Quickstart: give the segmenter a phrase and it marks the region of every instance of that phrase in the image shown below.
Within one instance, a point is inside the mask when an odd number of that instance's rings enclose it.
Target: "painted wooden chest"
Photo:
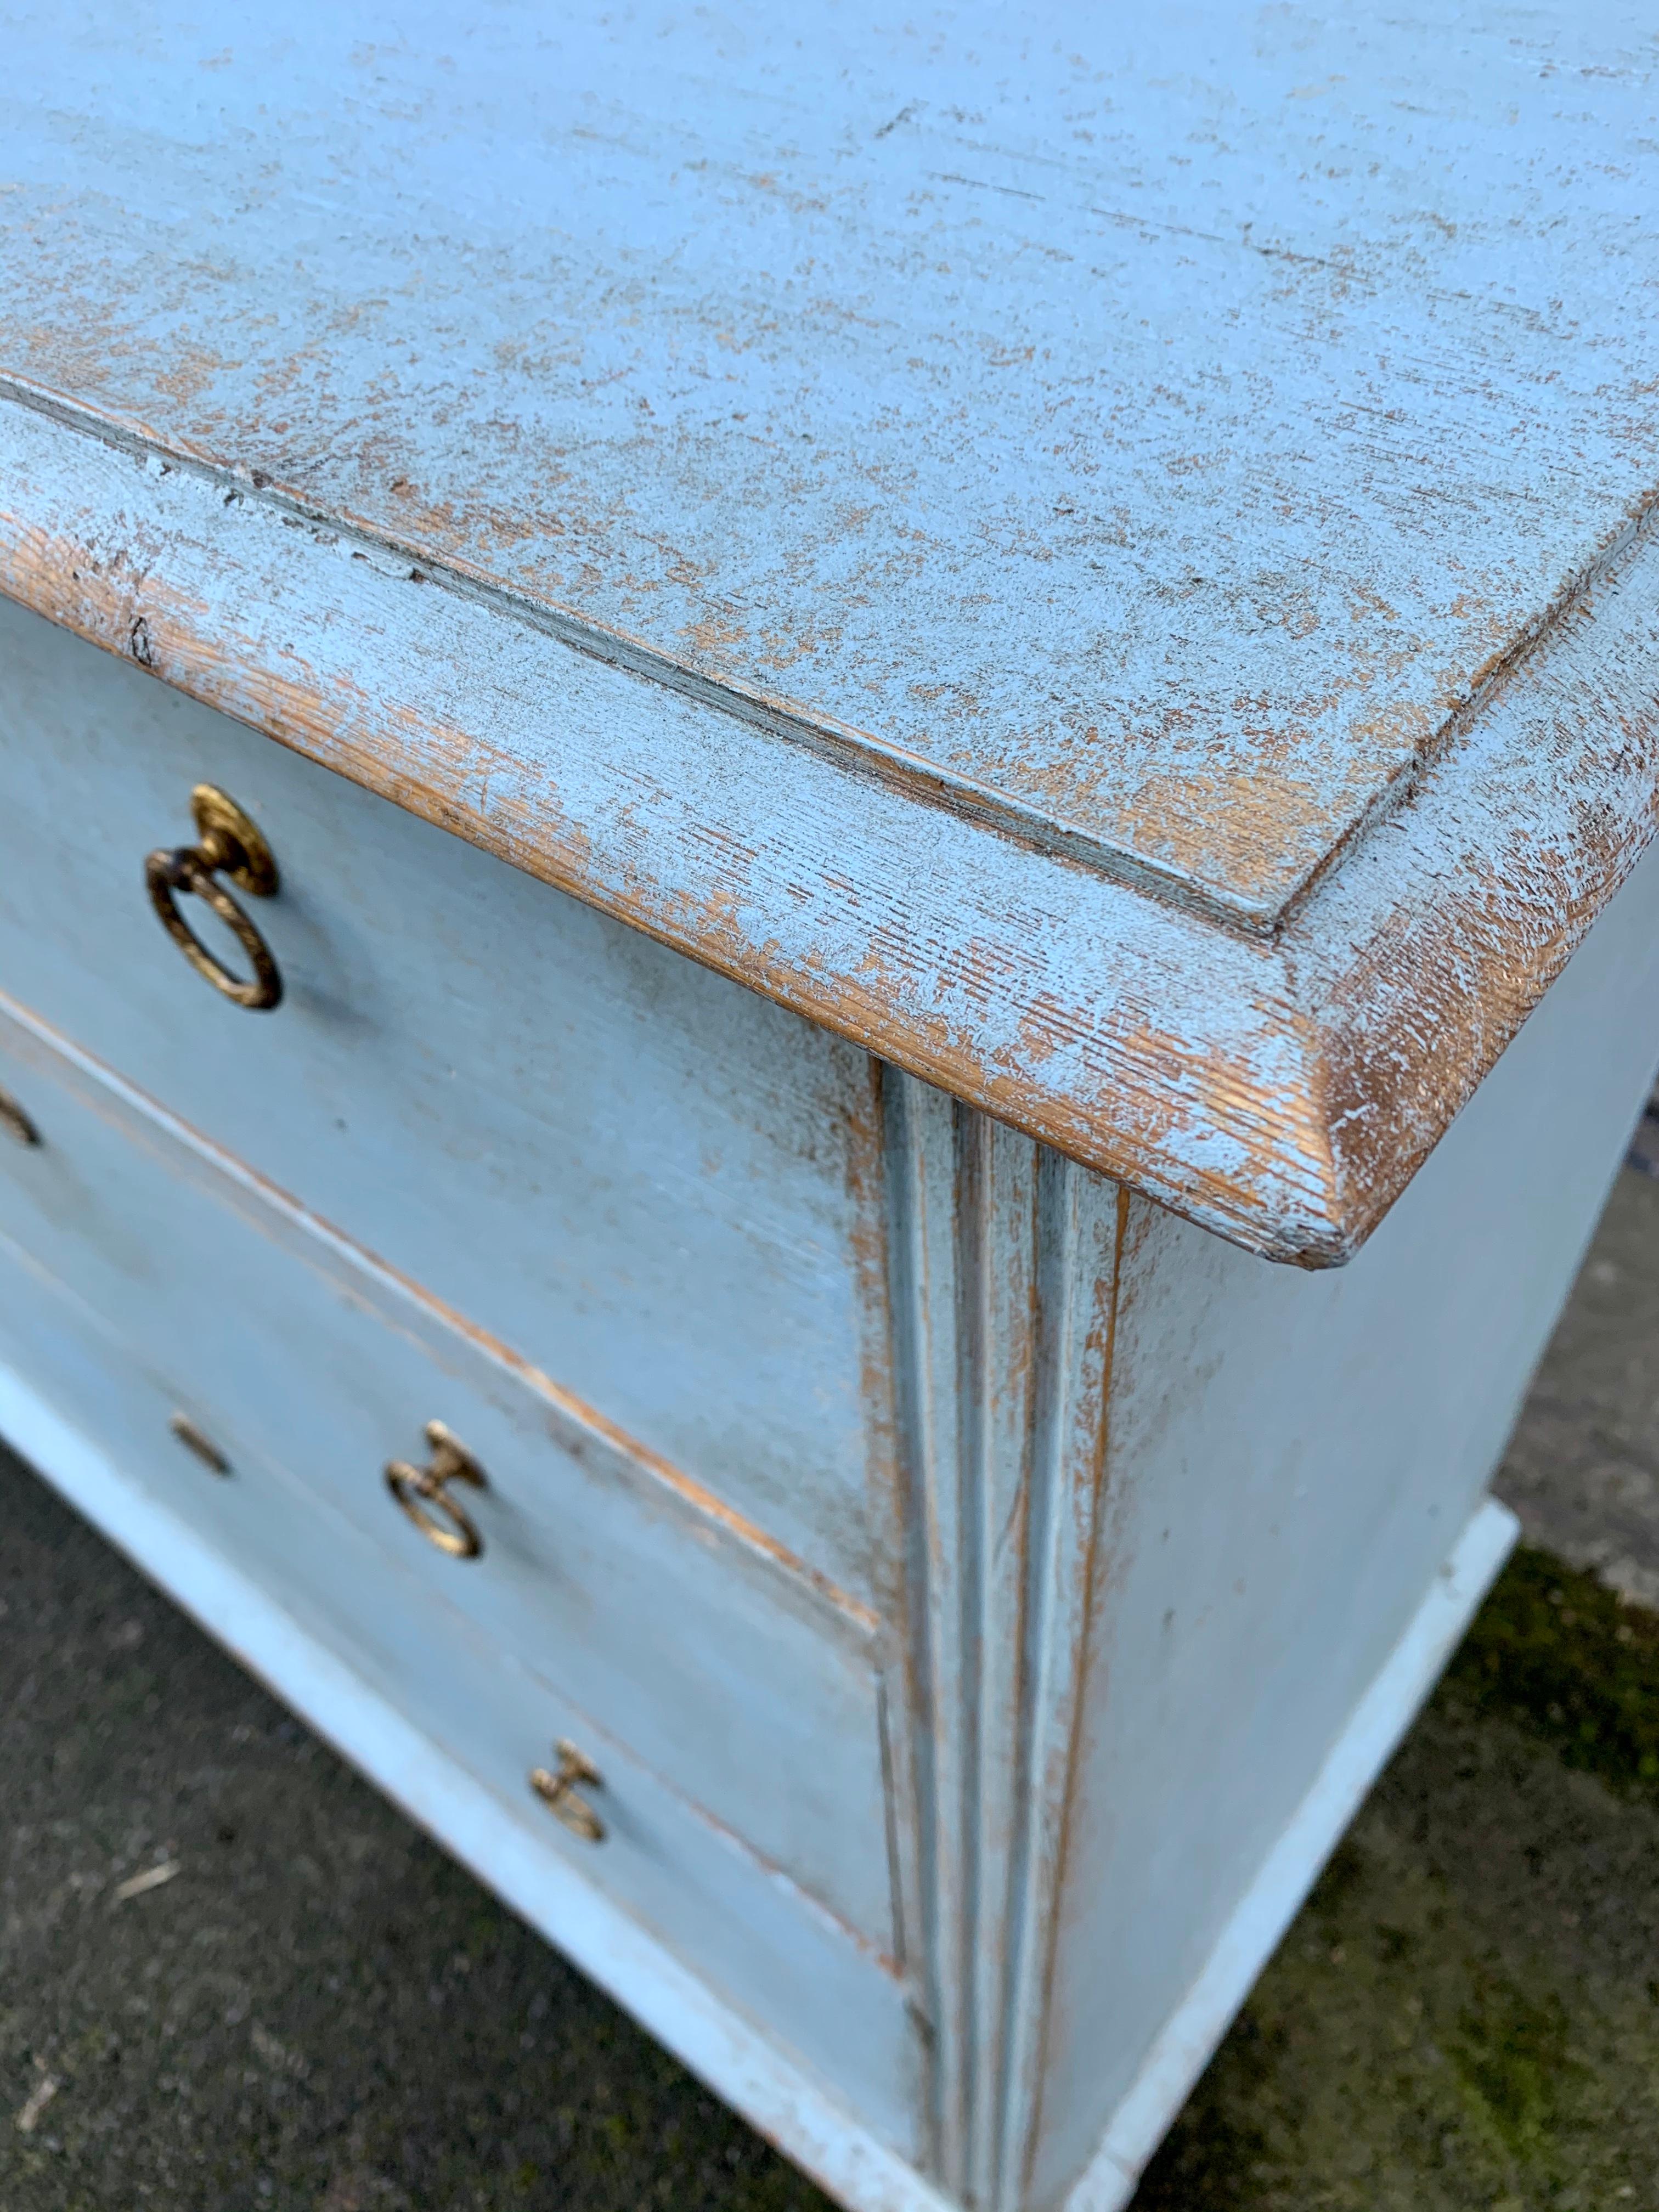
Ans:
[[[1659,472],[1650,38],[1635,9],[533,9],[121,10],[81,0],[8,20],[0,268],[0,1431],[247,1663],[854,2212],[1113,2212],[1497,1571],[1514,1526],[1484,1487],[1659,1058],[1659,863],[1642,858],[1655,820],[1659,569],[1646,519]]]

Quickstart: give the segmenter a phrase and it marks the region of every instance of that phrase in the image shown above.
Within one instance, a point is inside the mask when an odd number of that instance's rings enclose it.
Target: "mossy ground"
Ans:
[[[1573,1571],[1544,1551],[1523,1545],[1516,1552],[1448,1673],[1441,1700],[1478,1715],[1514,1722],[1553,1747],[1567,1765],[1597,1775],[1621,1794],[1659,1806],[1659,1614],[1623,1603],[1590,1576]]]
[[[0,1462],[0,1631],[8,1675],[0,1730],[8,1809],[0,1855],[0,2205],[5,2212],[828,2212],[817,2193],[304,1732],[21,1471]],[[1143,2212],[1659,2212],[1659,1625],[1535,1552],[1510,1567],[1455,1668],[1360,1817],[1142,2186]],[[176,1880],[119,1905],[112,1885],[164,1855],[180,1863]],[[28,2133],[12,2122],[45,2075],[61,2084]]]
[[[1659,1618],[1624,1607],[1596,1583],[1537,1550],[1522,1549],[1500,1580],[1448,1676],[1350,1832],[1143,2183],[1136,2212],[1653,2212],[1659,2205]]]

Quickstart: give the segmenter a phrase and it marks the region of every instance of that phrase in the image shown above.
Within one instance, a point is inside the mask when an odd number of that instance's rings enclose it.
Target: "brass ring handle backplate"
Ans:
[[[191,804],[199,837],[195,846],[152,851],[145,862],[146,883],[152,905],[167,932],[198,973],[233,1002],[252,1010],[274,1010],[283,996],[282,979],[267,945],[241,906],[216,878],[224,874],[251,896],[269,897],[279,888],[276,866],[266,841],[247,815],[226,793],[210,785],[198,785],[192,790]],[[197,938],[179,913],[175,894],[183,891],[200,897],[237,938],[254,969],[252,980],[243,981],[222,965]]]
[[[383,1472],[387,1489],[410,1521],[432,1544],[447,1555],[459,1558],[477,1558],[483,1550],[482,1540],[469,1514],[449,1492],[448,1485],[460,1481],[481,1491],[488,1486],[481,1466],[440,1420],[427,1424],[425,1433],[432,1449],[428,1465],[420,1468],[404,1460],[389,1462]]]
[[[579,1785],[603,1787],[602,1777],[590,1759],[570,1742],[562,1739],[556,1746],[559,1764],[556,1771],[539,1767],[532,1770],[528,1778],[532,1790],[564,1826],[584,1841],[596,1844],[604,1841],[606,1831],[603,1820],[580,1792]]]

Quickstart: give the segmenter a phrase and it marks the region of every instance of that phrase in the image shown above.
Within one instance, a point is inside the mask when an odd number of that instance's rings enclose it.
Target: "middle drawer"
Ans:
[[[884,1952],[894,1948],[877,1622],[866,1608],[810,1571],[680,1474],[176,1122],[23,1012],[0,1000],[0,1079],[37,1125],[38,1145],[0,1147],[0,1227],[195,1394],[233,1464],[240,1447],[276,1458],[451,1604]],[[484,1482],[447,1486],[482,1543],[476,1558],[441,1551],[399,1508],[384,1478],[388,1462],[430,1463],[425,1425],[440,1420],[477,1463]],[[435,1500],[427,1517],[454,1528]]]

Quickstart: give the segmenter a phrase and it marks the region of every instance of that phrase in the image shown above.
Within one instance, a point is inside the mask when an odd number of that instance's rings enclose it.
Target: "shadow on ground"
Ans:
[[[0,2205],[5,2212],[828,2212],[817,2192],[261,1692],[27,1473],[0,1455]],[[1137,2212],[1659,2212],[1659,1620],[1535,1547],[1507,1570],[1457,1662],[1371,1798],[1144,2181]],[[1659,1373],[1645,1320],[1659,1324],[1659,1185],[1627,1176],[1544,1370],[1505,1480],[1530,1528],[1635,1589],[1658,1565]],[[1565,1503],[1551,1490],[1551,1468],[1583,1475]],[[121,1886],[165,1867],[177,1872],[124,1897]]]

